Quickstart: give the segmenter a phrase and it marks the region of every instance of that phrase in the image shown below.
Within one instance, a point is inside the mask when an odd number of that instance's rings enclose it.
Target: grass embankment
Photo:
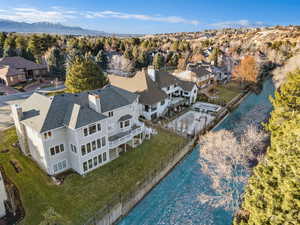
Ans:
[[[91,216],[100,209],[113,198],[120,194],[125,194],[134,189],[138,183],[144,179],[150,172],[159,167],[161,161],[168,159],[170,154],[187,142],[187,140],[172,133],[161,130],[159,130],[159,135],[154,136],[132,151],[126,153],[117,159],[83,177],[74,173],[68,176],[62,185],[58,186],[53,184],[48,176],[29,158],[24,156],[16,149],[11,146],[17,139],[14,127],[4,132],[0,137],[0,150],[10,148],[10,153],[0,153],[0,162],[4,167],[7,175],[18,187],[26,213],[25,219],[20,223],[25,225],[39,224],[42,219],[42,215],[49,207],[53,207],[58,214],[59,214],[73,225],[84,223]],[[22,172],[16,173],[9,160],[16,159],[22,168]]]

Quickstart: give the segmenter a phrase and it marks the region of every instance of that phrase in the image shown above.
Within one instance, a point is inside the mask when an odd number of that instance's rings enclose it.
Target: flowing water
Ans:
[[[230,225],[232,220],[232,212],[228,212],[221,208],[213,208],[198,201],[198,196],[202,193],[211,195],[212,191],[209,185],[210,182],[208,177],[201,173],[201,166],[199,163],[199,146],[196,146],[194,150],[181,161],[144,199],[125,217],[117,225],[211,225]],[[272,107],[268,97],[274,93],[274,87],[270,78],[264,82],[262,91],[259,95],[253,94],[248,95],[240,105],[225,119],[215,128],[215,130],[226,129],[233,130],[237,133],[242,131],[248,125],[252,123],[257,123],[265,119],[269,114],[272,109]]]

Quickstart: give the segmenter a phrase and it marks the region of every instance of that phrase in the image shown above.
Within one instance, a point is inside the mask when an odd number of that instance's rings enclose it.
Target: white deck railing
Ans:
[[[120,145],[125,143],[129,141],[135,136],[143,132],[145,128],[145,127],[144,123],[139,122],[135,125],[137,125],[140,127],[133,129],[131,129],[129,133],[129,134],[126,135],[113,141],[109,141],[109,148],[112,149],[118,147]]]

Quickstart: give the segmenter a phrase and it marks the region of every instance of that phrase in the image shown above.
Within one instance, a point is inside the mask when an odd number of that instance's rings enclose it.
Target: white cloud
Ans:
[[[90,19],[95,18],[109,18],[128,19],[132,19],[148,21],[164,22],[171,23],[183,23],[187,24],[198,25],[200,21],[196,20],[189,20],[181,17],[175,16],[161,16],[155,15],[135,14],[131,14],[113,11],[109,11],[93,12],[90,11],[83,14],[81,14]]]
[[[1,10],[0,13],[0,19],[3,19],[26,22],[39,22],[43,21],[50,22],[63,22],[67,20],[68,19],[75,18],[75,11],[71,11],[60,9],[42,10],[37,9],[33,8],[11,8],[13,9]]]
[[[249,20],[241,19],[243,20],[233,21],[226,21],[210,24],[208,25],[211,26],[219,28],[237,27],[251,27],[264,26],[264,23],[260,21],[252,22],[249,21]]]
[[[150,21],[162,22],[173,23],[182,23],[187,24],[198,25],[199,21],[195,20],[191,20],[176,16],[147,15],[141,14],[132,14],[126,13],[107,10],[98,12],[92,11],[82,11],[68,10],[64,8],[58,6],[54,6],[47,10],[42,10],[34,8],[15,8],[3,10],[2,8],[0,11],[0,19],[5,19],[18,21],[33,22],[38,22],[42,21],[51,22],[64,22],[70,19],[77,18],[81,16],[89,19],[104,18],[133,19],[137,20]]]

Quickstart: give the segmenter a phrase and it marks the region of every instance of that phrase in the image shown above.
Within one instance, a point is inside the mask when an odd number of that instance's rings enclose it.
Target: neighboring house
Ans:
[[[145,69],[137,73],[134,77],[130,78],[121,77],[113,75],[108,76],[111,84],[140,95],[141,111],[141,115],[148,120],[152,120],[165,115],[170,109],[175,108],[181,105],[190,105],[196,101],[197,95],[197,86],[193,82],[185,81],[179,79],[167,72],[157,71],[152,67],[148,67],[147,72]]]
[[[111,85],[108,85],[101,89],[75,94],[63,94],[50,97],[35,93],[20,105],[12,105],[12,112],[22,152],[26,155],[30,155],[39,165],[39,166],[49,174],[54,175],[65,171],[71,169],[80,174],[84,174],[101,166],[118,157],[120,153],[125,152],[127,145],[134,147],[141,143],[145,136],[145,127],[143,123],[139,122],[139,96],[127,91]]]
[[[4,217],[6,215],[5,202],[8,199],[5,187],[3,178],[1,172],[0,173],[0,218]]]
[[[0,84],[3,84],[8,86],[16,84],[20,82],[22,82],[33,79],[37,79],[46,74],[47,72],[47,67],[46,65],[38,64],[19,56],[15,56],[13,57],[4,57],[0,59]]]
[[[195,82],[199,88],[202,88],[207,86],[211,84],[215,81],[223,81],[229,78],[230,74],[226,72],[225,68],[215,66],[208,63],[203,62],[200,62],[192,64],[191,63],[187,65],[187,67],[185,71],[173,74],[180,79]]]

